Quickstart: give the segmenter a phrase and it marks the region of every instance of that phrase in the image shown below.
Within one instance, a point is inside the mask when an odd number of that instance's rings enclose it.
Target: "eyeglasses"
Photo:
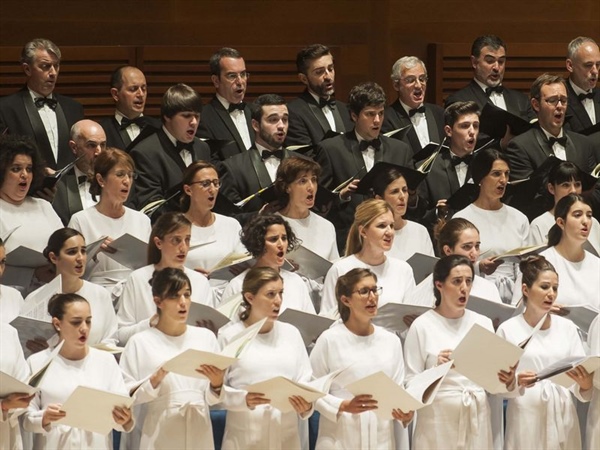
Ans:
[[[130,171],[118,170],[120,171],[116,171],[114,175],[119,179],[124,179],[122,178],[128,177],[133,180],[137,179],[138,178],[138,174],[136,172]]]
[[[221,184],[220,180],[218,179],[215,179],[211,180],[205,180],[195,181],[188,184],[190,185],[197,184],[201,186],[202,188],[207,189],[211,186],[211,184],[217,189],[219,189]]]
[[[402,79],[406,85],[411,85],[415,84],[418,80],[420,84],[426,84],[428,80],[428,76],[427,75],[423,75],[418,77],[413,76],[409,76]]]
[[[374,287],[370,288],[366,287],[353,291],[353,293],[357,293],[360,297],[364,298],[368,298],[370,293],[374,295],[374,296],[378,296],[382,293],[383,287],[377,286],[379,287]]]
[[[568,97],[562,97],[555,96],[548,98],[544,99],[544,101],[548,104],[552,106],[557,106],[559,102],[564,106],[566,106],[568,101]]]
[[[223,76],[229,81],[234,82],[239,78],[243,80],[247,80],[249,78],[250,74],[249,72],[243,71],[244,72],[236,73],[228,73]]]

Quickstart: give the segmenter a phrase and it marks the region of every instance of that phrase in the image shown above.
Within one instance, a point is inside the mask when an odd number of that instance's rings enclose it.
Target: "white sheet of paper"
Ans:
[[[62,277],[58,274],[54,279],[37,290],[34,295],[31,295],[23,305],[21,309],[21,316],[49,322],[51,319],[47,309],[50,298],[56,294],[62,293]]]
[[[267,398],[271,400],[271,405],[284,413],[290,412],[294,411],[293,407],[289,400],[290,396],[299,396],[303,397],[305,401],[311,403],[326,395],[326,392],[320,391],[306,384],[295,382],[284,377],[279,376],[261,382],[250,385],[245,388],[248,392],[261,393]]]
[[[565,373],[581,364],[590,374],[600,369],[600,356],[571,356],[560,360],[537,373],[538,379],[543,379],[548,378],[555,383],[568,389],[576,382]],[[556,375],[550,375],[554,373]]]
[[[408,329],[408,328],[404,321],[405,316],[417,315],[418,316],[426,312],[431,309],[430,307],[408,304],[388,303],[379,308],[375,318],[373,318],[373,323],[384,328],[394,333],[402,333]]]
[[[42,253],[24,246],[20,246],[7,254],[6,257],[7,264],[17,267],[35,268],[49,264],[49,261],[44,257]]]
[[[548,248],[548,245],[544,244],[542,245],[538,245],[522,247],[516,248],[506,252],[499,255],[495,255],[492,259],[501,259],[507,262],[514,262],[519,263],[520,259],[528,255],[533,254],[537,254],[544,250]]]
[[[124,351],[124,347],[115,346],[111,346],[103,343],[96,343],[98,344],[91,345],[91,347],[114,354],[119,354],[123,352]]]
[[[499,320],[498,326],[501,322],[502,323],[515,315],[516,309],[514,306],[489,300],[476,296],[470,295],[467,304],[467,309],[476,312],[489,318],[493,321],[497,319]]]
[[[435,265],[439,258],[419,253],[415,253],[406,261],[411,267],[413,270],[413,274],[417,285],[420,283],[432,273]]]
[[[295,267],[297,267],[296,272],[312,280],[317,280],[325,277],[325,276],[333,264],[331,262],[301,245],[298,248],[286,255],[286,259]]]
[[[48,358],[36,373],[32,374],[28,379],[27,384],[34,387],[38,387],[46,373],[46,371],[60,351],[64,343],[64,340],[61,340],[51,352]]]
[[[9,238],[21,225],[17,225],[17,226],[11,229],[5,231],[0,237],[6,246],[7,241]]]
[[[231,252],[223,258],[214,266],[208,270],[212,273],[229,266],[237,264],[252,259],[252,256],[246,253]]]
[[[188,325],[197,326],[197,322],[210,321],[217,330],[231,321],[229,318],[214,308],[200,303],[191,302],[187,321]]]
[[[56,422],[76,428],[84,429],[84,430],[101,434],[106,436],[117,425],[112,416],[112,411],[116,406],[125,407],[130,407],[133,402],[133,398],[122,395],[83,386],[78,386],[65,402],[61,409],[66,412],[66,416]]]
[[[16,393],[21,393],[31,395],[35,394],[39,389],[31,386],[9,375],[4,372],[0,371],[0,398],[4,398],[11,394]]]
[[[333,323],[335,321],[329,318],[289,308],[287,308],[278,318],[279,321],[288,323],[296,327],[300,332],[306,346],[310,345],[313,342],[320,336],[322,332],[329,328]]]
[[[105,252],[108,257],[125,266],[133,270],[143,267],[147,265],[147,248],[148,244],[133,236],[127,233],[114,240],[109,246],[117,251],[113,253]]]
[[[587,333],[591,324],[598,314],[598,311],[594,310],[591,306],[587,305],[580,305],[576,306],[566,306],[562,309],[569,312],[565,317],[569,319],[579,327],[583,332]]]
[[[107,236],[104,236],[99,239],[91,243],[86,245],[86,252],[87,256],[86,269],[83,278],[87,280],[90,277],[92,270],[97,263],[94,259],[101,250],[101,247]]]
[[[50,320],[40,320],[22,316],[18,316],[9,324],[18,330],[19,338],[24,354],[26,358],[31,355],[31,351],[26,347],[26,343],[31,340],[40,340],[47,341],[56,334],[56,331]]]
[[[243,294],[239,293],[234,295],[227,299],[224,299],[216,309],[220,313],[222,314],[230,320],[231,320],[235,317],[239,310],[242,302],[242,295]]]

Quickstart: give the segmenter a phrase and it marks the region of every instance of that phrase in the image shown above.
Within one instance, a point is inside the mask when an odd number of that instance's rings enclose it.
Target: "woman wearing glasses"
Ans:
[[[310,356],[314,377],[321,377],[337,370],[345,369],[343,378],[346,384],[360,379],[381,370],[397,383],[402,384],[404,379],[403,353],[400,338],[386,330],[372,324],[372,320],[377,314],[379,300],[382,289],[377,284],[377,276],[368,268],[354,268],[337,279],[335,292],[342,323],[327,330],[319,337]],[[405,427],[412,418],[414,413],[397,409],[385,420],[379,419],[376,414],[377,402],[368,395],[352,396],[338,380],[334,379],[328,395],[317,401],[316,408],[321,415],[317,448],[344,448],[369,449],[408,448],[408,435],[404,430],[399,434],[400,442],[395,442],[394,420],[400,421]]]
[[[183,193],[180,201],[182,210],[192,225],[191,232],[190,248],[185,266],[210,276],[209,270],[222,260],[226,256],[233,252],[238,253],[245,253],[246,251],[240,240],[241,227],[238,220],[212,212],[219,194],[220,182],[217,170],[212,164],[202,161],[195,161],[183,172]],[[210,283],[212,287],[222,292],[226,283],[223,281],[210,279]]]
[[[109,148],[97,156],[94,163],[94,175],[91,181],[90,191],[93,197],[100,196],[100,200],[95,206],[88,208],[73,215],[68,226],[81,232],[88,244],[96,241],[103,237],[108,236],[102,245],[102,251],[112,251],[109,246],[112,241],[127,233],[147,243],[151,228],[150,219],[142,213],[129,208],[124,205],[128,198],[135,178],[135,169],[134,162],[128,154],[118,149]],[[101,252],[95,258],[96,262],[91,271],[90,281],[112,289],[117,282],[125,278],[131,273],[131,269],[122,265]]]

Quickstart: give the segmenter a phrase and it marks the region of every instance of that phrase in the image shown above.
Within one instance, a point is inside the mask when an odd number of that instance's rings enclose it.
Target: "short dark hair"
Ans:
[[[252,119],[260,123],[263,115],[263,106],[280,105],[286,105],[286,100],[279,95],[275,94],[263,94],[258,97],[251,105],[251,115]]]
[[[187,112],[191,111],[200,114],[202,110],[202,102],[198,93],[191,87],[183,83],[178,83],[167,90],[163,96],[161,104],[161,118],[164,122],[164,117],[172,118],[176,114],[180,112]]]
[[[311,61],[319,58],[323,56],[331,54],[329,47],[321,44],[313,44],[303,48],[303,49],[298,52],[296,59],[296,64],[298,73],[302,73],[306,75]]]
[[[129,154],[119,149],[110,147],[103,151],[94,159],[94,175],[90,182],[90,193],[94,199],[99,195],[101,195],[102,189],[96,177],[98,173],[105,179],[108,173],[108,172],[116,166],[120,164],[127,166],[133,171],[135,170],[135,165],[133,160]]]
[[[252,255],[253,257],[258,258],[264,253],[265,247],[265,237],[269,227],[273,225],[283,225],[286,231],[288,244],[288,252],[294,250],[300,243],[288,222],[282,216],[275,214],[260,214],[251,218],[244,226],[240,234],[241,242]]]
[[[441,257],[435,264],[433,274],[433,292],[436,300],[435,305],[437,308],[441,303],[441,293],[435,285],[435,282],[444,282],[447,278],[454,267],[465,265],[470,267],[473,277],[474,271],[473,264],[467,257],[462,255],[453,254],[451,255]]]
[[[339,277],[336,283],[335,290],[335,294],[337,302],[339,314],[343,322],[347,322],[350,316],[350,309],[342,301],[341,297],[343,296],[350,297],[358,282],[367,277],[373,277],[376,283],[377,281],[377,275],[367,268],[354,268],[345,274]]]
[[[487,46],[494,50],[498,50],[500,48],[504,48],[506,52],[507,48],[506,45],[502,39],[495,35],[484,35],[476,38],[473,43],[471,49],[471,55],[477,58],[479,57],[483,48]]]
[[[368,106],[385,106],[386,100],[386,96],[385,92],[381,86],[374,82],[366,82],[355,86],[350,91],[347,105],[350,112],[358,116],[363,109]]]
[[[245,275],[242,287],[242,309],[239,315],[241,321],[245,321],[249,316],[251,309],[251,304],[246,299],[244,294],[249,293],[256,295],[261,288],[267,283],[279,280],[283,280],[279,272],[271,267],[252,267]]]
[[[548,183],[554,185],[558,185],[565,182],[569,182],[573,180],[578,181],[582,181],[582,172],[573,162],[569,161],[562,161],[557,164],[551,168],[548,174]]]
[[[472,101],[468,101],[466,102],[457,102],[453,103],[446,108],[444,112],[444,124],[453,127],[460,117],[469,114],[475,114],[480,115],[480,111],[479,107],[476,102]]]
[[[542,87],[546,85],[557,84],[559,83],[566,87],[566,83],[565,79],[561,76],[547,73],[544,73],[537,78],[532,84],[530,90],[530,98],[534,98],[540,101]]]
[[[41,38],[36,38],[26,44],[25,45],[22,50],[20,60],[21,63],[32,64],[34,55],[36,50],[44,50],[55,55],[60,62],[61,58],[61,52],[57,45],[51,41],[47,39]]]
[[[488,175],[495,161],[500,160],[504,161],[510,169],[510,162],[505,153],[493,148],[487,148],[477,152],[474,157],[470,165],[473,181],[475,185],[479,185],[484,177]]]
[[[44,164],[41,158],[35,143],[31,138],[25,136],[9,135],[0,135],[0,188],[5,180],[7,170],[13,164],[14,160],[17,155],[25,155],[30,157],[32,161],[33,176],[28,195],[36,192],[42,181],[44,176]]]
[[[223,47],[210,57],[209,62],[209,67],[211,75],[220,76],[221,69],[220,62],[221,58],[231,58],[238,59],[242,58],[240,52],[233,48]]]
[[[127,69],[138,69],[137,67],[129,65],[123,65],[118,67],[111,73],[110,80],[110,84],[111,88],[115,88],[119,90],[123,87],[123,72]]]
[[[375,178],[372,182],[372,188],[371,190],[374,196],[379,196],[384,198],[385,191],[390,184],[400,178],[406,178],[402,172],[400,168],[394,167],[387,167],[382,171],[381,176]]]
[[[209,162],[201,160],[197,160],[191,164],[184,170],[182,180],[182,185],[188,185],[192,183],[195,176],[198,171],[205,169],[210,169],[214,170],[217,174],[217,178],[219,178],[219,174],[218,170],[214,165]],[[186,212],[190,209],[191,201],[190,197],[182,188],[181,196],[179,201],[180,205],[182,211]]]
[[[300,174],[305,172],[310,173],[318,178],[321,173],[321,168],[318,163],[308,158],[297,156],[293,156],[282,160],[277,170],[276,177],[274,184],[276,193],[277,193],[279,203],[283,208],[289,203],[289,195],[286,190],[297,178]]]
[[[147,254],[147,264],[157,264],[160,262],[162,255],[161,250],[155,245],[154,238],[157,237],[162,240],[163,240],[166,235],[174,232],[180,228],[185,227],[191,227],[191,223],[183,213],[179,212],[169,212],[162,214],[154,224],[148,241]]]
[[[65,242],[69,239],[76,236],[81,236],[84,240],[85,245],[85,239],[81,232],[72,228],[64,227],[66,228],[61,228],[53,232],[49,237],[47,245],[43,252],[44,257],[51,263],[50,257],[50,253],[54,253],[57,257]]]

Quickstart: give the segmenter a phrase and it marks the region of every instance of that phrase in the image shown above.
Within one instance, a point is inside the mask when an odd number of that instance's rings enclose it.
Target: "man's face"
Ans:
[[[474,151],[479,130],[479,116],[474,113],[469,113],[460,116],[456,121],[452,127],[446,125],[445,128],[446,135],[450,138],[450,148],[454,154],[461,157],[471,153]]]
[[[53,91],[57,80],[60,67],[60,62],[57,56],[45,50],[36,49],[34,53],[33,59],[31,64],[23,63],[22,67],[27,77],[27,86],[35,92],[44,96],[50,95]]]
[[[76,158],[83,157],[77,163],[77,167],[85,174],[92,172],[93,163],[95,159],[100,153],[106,149],[106,136],[102,127],[93,121],[85,120],[80,123],[80,131],[79,136],[75,136],[75,140],[70,140],[69,144]]]
[[[398,97],[401,102],[413,109],[417,108],[424,102],[426,91],[427,76],[424,67],[420,64],[418,64],[414,67],[401,72],[400,79],[394,82],[394,88],[398,93]]]
[[[531,98],[531,104],[538,117],[538,122],[541,127],[553,135],[558,136],[563,125],[567,107],[567,94],[566,89],[563,83],[555,83],[542,86],[540,93],[540,99]]]
[[[577,86],[586,91],[595,88],[597,83],[600,69],[600,51],[598,46],[589,42],[587,42],[579,47],[573,59],[566,59],[566,65],[567,69],[570,73],[570,78]]]
[[[361,137],[367,140],[372,140],[379,137],[384,116],[384,105],[379,106],[365,106],[360,112],[358,116],[354,113],[351,113],[351,117],[355,124],[355,130]]]
[[[256,142],[270,150],[275,150],[281,148],[286,137],[288,128],[288,110],[286,105],[266,105],[261,107],[263,114],[260,123],[253,119],[252,126],[256,134]]]
[[[312,93],[322,98],[327,99],[334,94],[335,70],[332,55],[328,54],[316,59],[310,61],[307,71],[307,74],[299,74],[299,77],[302,83],[305,84]]]
[[[164,123],[165,127],[173,137],[175,137],[177,141],[184,143],[189,143],[193,141],[200,121],[200,114],[193,111],[185,111],[176,113],[173,117],[164,117]]]
[[[129,119],[133,119],[138,117],[143,113],[147,96],[147,86],[144,74],[138,68],[128,68],[122,71],[122,85],[120,89],[115,88],[111,88],[111,94],[116,103],[116,109]]]
[[[502,46],[495,50],[488,46],[484,46],[481,50],[480,54],[478,58],[471,56],[471,62],[472,66],[475,71],[475,78],[482,83],[490,87],[495,87],[501,84],[503,79],[505,69],[506,55],[505,49]]]
[[[227,100],[230,103],[237,104],[243,101],[247,85],[248,75],[243,58],[237,58],[223,57],[220,61],[220,66],[221,70],[219,76],[212,75],[211,79],[216,89],[217,93]]]

